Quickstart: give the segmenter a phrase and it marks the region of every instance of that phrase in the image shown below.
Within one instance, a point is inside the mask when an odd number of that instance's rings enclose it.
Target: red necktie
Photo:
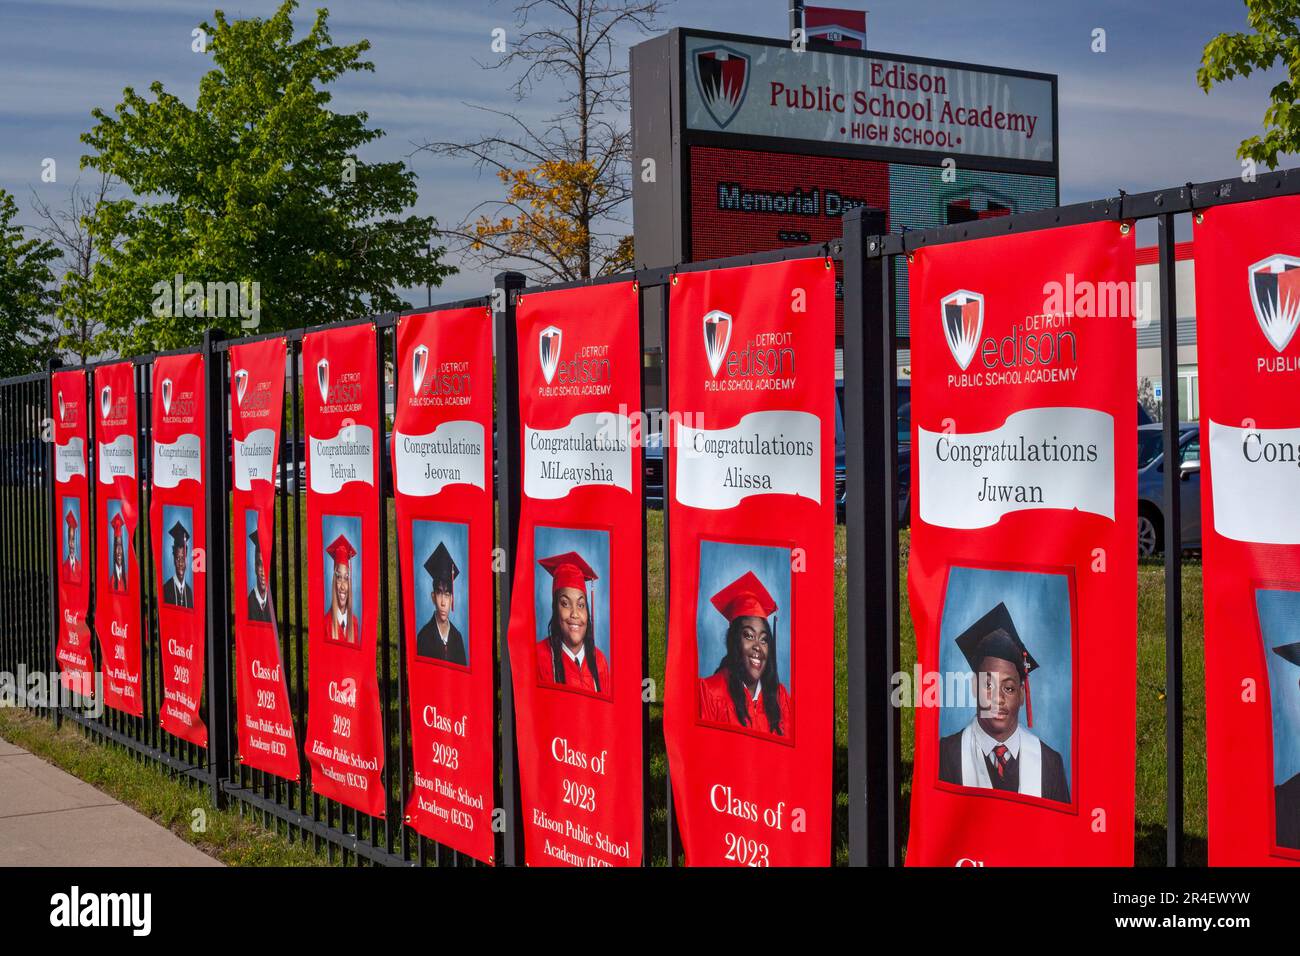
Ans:
[[[1007,763],[1009,750],[1004,744],[998,744],[993,749],[993,753],[996,758],[996,768],[1000,779],[1004,777],[1004,770]]]

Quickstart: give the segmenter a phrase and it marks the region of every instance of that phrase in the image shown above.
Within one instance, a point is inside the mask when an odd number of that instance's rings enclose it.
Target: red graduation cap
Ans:
[[[346,537],[341,533],[331,544],[326,547],[326,552],[331,554],[335,563],[346,562],[350,561],[357,553]]]
[[[71,530],[77,528],[77,520],[74,512],[68,511],[66,514],[65,521]]]
[[[115,514],[111,522],[114,531],[120,534],[122,528],[125,522],[120,513]]]
[[[757,576],[751,570],[716,593],[711,599],[712,604],[730,622],[742,616],[770,617],[778,608],[773,598]]]
[[[585,591],[585,582],[597,580],[597,574],[577,552],[571,551],[541,559],[537,562],[553,576],[552,592],[566,587]]]

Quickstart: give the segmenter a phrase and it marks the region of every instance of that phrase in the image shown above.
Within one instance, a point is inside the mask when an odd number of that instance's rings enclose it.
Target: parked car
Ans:
[[[1138,426],[1138,548],[1140,557],[1151,557],[1163,551],[1165,522],[1163,426],[1157,423]],[[1200,445],[1199,428],[1196,423],[1181,423],[1179,427],[1181,537],[1183,549],[1199,549],[1201,545],[1201,516]]]

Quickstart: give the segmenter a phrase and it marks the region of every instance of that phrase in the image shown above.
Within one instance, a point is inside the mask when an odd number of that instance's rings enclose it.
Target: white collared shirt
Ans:
[[[444,632],[441,625],[437,621],[436,615],[435,617],[435,626],[439,637],[444,645],[447,646],[449,642],[450,621],[448,618],[447,626],[447,630]]]
[[[183,579],[178,579],[174,577],[173,580],[177,598],[179,600],[183,599],[185,592],[185,585]]]
[[[575,653],[569,649],[568,645],[564,644],[562,647],[563,652],[580,667],[583,665],[585,658],[585,644],[579,647],[579,651]]]
[[[752,701],[757,702],[761,695],[761,681],[756,683],[752,696]]]
[[[972,725],[981,751],[986,758],[995,759],[991,756],[994,748],[1001,744],[1006,746],[1011,757],[1018,759],[1020,751],[1021,737],[1021,729],[1019,725],[1010,737],[1004,741],[998,741],[987,733],[976,719]]]
[[[336,611],[335,616],[335,623],[337,628],[345,632],[347,631],[348,615],[346,611],[340,612]]]
[[[267,604],[267,599],[268,595],[259,592],[255,589],[254,595],[258,603],[259,608],[265,609]]]

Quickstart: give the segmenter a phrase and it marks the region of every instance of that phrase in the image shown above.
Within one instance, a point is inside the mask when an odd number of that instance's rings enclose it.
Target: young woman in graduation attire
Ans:
[[[791,700],[786,688],[779,680],[774,629],[769,620],[777,610],[774,599],[751,570],[712,596],[711,603],[727,619],[726,652],[712,676],[699,679],[699,703],[701,720],[739,726],[761,733],[784,736],[790,733]]]
[[[596,580],[597,574],[578,553],[572,551],[541,559],[537,562],[552,575],[552,608],[545,635],[536,643],[539,680],[546,685],[561,685],[607,696],[611,693],[608,664],[605,656],[596,645],[591,603],[588,596],[587,582]]]

